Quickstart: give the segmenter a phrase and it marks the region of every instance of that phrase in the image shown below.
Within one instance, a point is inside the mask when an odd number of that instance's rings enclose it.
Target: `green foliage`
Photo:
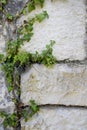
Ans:
[[[43,13],[36,14],[36,16],[32,18],[27,21],[24,21],[23,27],[22,25],[20,29],[18,29],[18,32],[21,36],[22,41],[26,41],[29,42],[30,41],[32,36],[33,36],[33,26],[36,21],[41,22],[45,19],[48,18],[48,13],[45,11],[41,12]]]
[[[34,11],[32,10],[35,10],[35,5],[33,1],[30,2],[30,4],[29,2],[27,6],[28,12]]]
[[[31,54],[31,62],[36,63],[43,64],[48,67],[49,66],[53,66],[51,65],[55,64],[56,60],[54,56],[52,54],[53,50],[52,47],[55,43],[55,41],[50,41],[50,44],[48,45],[46,45],[46,49],[41,52],[41,53],[40,55],[37,51],[35,54]]]
[[[18,54],[14,56],[13,64],[14,62],[14,64],[18,64],[19,62],[19,66],[26,65],[30,63],[30,64],[35,63],[43,64],[47,66],[53,66],[51,65],[55,64],[56,60],[54,56],[52,54],[52,50],[53,52],[52,46],[53,46],[55,42],[54,41],[50,41],[52,42],[48,45],[46,45],[46,49],[41,52],[43,53],[39,54],[38,52],[34,53],[29,53],[24,51],[18,52]]]
[[[18,82],[20,79],[16,72],[16,74],[15,75],[15,67],[19,73],[18,69],[21,67],[35,63],[43,64],[47,66],[52,66],[56,61],[55,57],[52,54],[53,50],[52,48],[55,42],[56,41],[50,41],[50,44],[48,45],[46,45],[46,49],[45,49],[40,53],[37,52],[33,53],[29,53],[24,51],[20,51],[20,48],[26,40],[28,42],[30,41],[32,36],[33,36],[33,27],[35,22],[41,22],[45,19],[49,17],[46,11],[42,11],[44,12],[35,15],[35,17],[27,20],[29,21],[24,21],[24,24],[17,30],[18,36],[18,38],[14,40],[8,41],[6,45],[6,56],[5,56],[2,54],[0,54],[0,63],[2,63],[2,69],[4,72],[6,78],[8,91],[11,92],[11,91],[14,93],[13,91],[15,90],[16,91],[18,96],[20,97],[20,83]],[[3,123],[4,127],[8,127],[8,126],[12,127],[16,127],[18,123],[19,119],[19,118],[23,117],[27,122],[28,117],[32,117],[37,111],[38,113],[39,108],[35,102],[34,100],[30,100],[29,107],[29,109],[27,110],[20,107],[20,111],[21,112],[17,113],[8,114],[4,112],[0,112],[0,116],[5,119],[4,120]],[[31,0],[27,5],[22,11],[21,13],[26,14],[26,11],[30,12],[36,8],[36,6],[38,6],[43,7],[44,1],[45,0]],[[0,3],[0,10],[3,10],[3,6],[7,3],[7,0],[1,0]],[[12,21],[14,19],[13,16],[8,13],[7,12],[6,17],[8,21]],[[19,103],[17,99],[13,96],[16,107],[20,104],[16,104]],[[20,115],[21,117],[18,116]]]
[[[39,64],[41,61],[41,64],[43,64],[47,66],[52,66],[54,63],[55,65],[56,59],[52,54],[53,50],[52,47],[55,43],[55,41],[50,41],[52,42],[48,45],[46,45],[46,49],[42,51],[41,55],[39,55],[38,60]]]
[[[9,13],[6,13],[6,16],[7,20],[12,21],[13,20],[13,16]]]
[[[36,15],[36,19],[38,22],[42,22],[45,18],[49,18],[48,13],[45,11],[44,11],[41,13]]]
[[[29,107],[28,109],[23,109],[21,114],[22,116],[25,120],[26,122],[29,118],[30,117],[31,117],[36,113],[39,111],[39,107],[38,106],[35,102],[34,100],[30,100]]]
[[[2,69],[4,72],[8,86],[7,86],[9,93],[13,88],[13,79],[14,65],[12,63],[6,62],[8,63],[4,63],[2,67]]]
[[[28,120],[29,116],[29,111],[25,109],[23,109],[21,115],[24,119],[26,122]]]
[[[4,127],[6,128],[7,126],[12,127],[16,127],[17,125],[17,117],[15,113],[14,113],[10,115],[8,115],[6,116],[3,122]]]
[[[7,116],[7,114],[3,111],[1,112],[0,113],[0,117],[2,118]]]
[[[17,54],[15,53],[17,53],[19,48],[20,48],[21,45],[23,45],[23,41],[19,38],[17,39],[16,40],[7,42],[6,46],[7,45],[6,49],[7,55],[9,58],[10,58],[15,55]]]
[[[36,9],[36,6],[40,6],[42,9],[44,2],[44,0],[33,0],[29,1],[26,7],[22,10],[21,9],[21,14],[25,14],[24,15],[28,12],[31,12]]]
[[[0,11],[4,10],[3,9],[3,6],[6,5],[7,1],[8,0],[0,0]]]
[[[17,123],[17,115],[15,113],[9,114],[7,114],[7,113],[3,111],[4,112],[0,112],[0,117],[3,118],[4,118],[3,123],[3,124],[5,128],[9,126],[10,127],[16,127]]]
[[[3,123],[3,124],[5,128],[9,126],[10,127],[16,128],[14,127],[16,127],[18,122],[18,118],[16,113],[8,114],[6,112],[2,111],[1,113],[0,111],[0,117],[3,118],[4,118]],[[38,106],[35,102],[34,100],[30,100],[29,107],[28,109],[24,109],[20,111],[21,117],[23,117],[25,120],[26,122],[30,116],[31,117],[36,113],[39,111],[39,107]]]
[[[0,54],[0,63],[2,63],[4,59],[4,55],[2,54]]]
[[[5,4],[7,3],[7,0],[0,0],[0,3]]]
[[[27,52],[19,52],[16,56],[15,54],[14,60],[14,64],[20,63],[19,64],[20,66],[27,63],[29,61],[29,57]]]
[[[35,55],[38,56],[35,54],[30,54],[32,53],[27,54],[27,52],[20,52],[19,49],[25,40],[26,41],[30,41],[31,38],[33,34],[33,25],[35,21],[38,21],[39,17],[44,16],[43,20],[47,17],[46,12],[43,12],[38,15],[38,19],[36,18],[37,16],[36,16],[28,21],[24,21],[23,27],[22,25],[20,29],[18,29],[18,32],[19,36],[16,40],[10,41],[8,41],[6,45],[7,45],[6,48],[6,56],[2,55],[1,53],[0,56],[0,63],[3,63],[2,69],[3,69],[8,85],[8,87],[7,87],[9,92],[12,91],[13,87],[14,87],[13,82],[13,76],[15,65],[20,66],[21,66],[30,62],[31,64],[35,62],[36,60],[36,62],[40,62]]]
[[[38,106],[35,102],[34,100],[30,100],[30,104],[29,104],[31,111],[30,115],[32,118],[33,115],[39,111],[39,107]]]
[[[30,0],[32,1],[28,3],[27,8],[28,6],[28,11],[30,12],[34,10],[35,10],[35,9],[37,5],[41,7],[43,7],[44,1],[45,0]]]

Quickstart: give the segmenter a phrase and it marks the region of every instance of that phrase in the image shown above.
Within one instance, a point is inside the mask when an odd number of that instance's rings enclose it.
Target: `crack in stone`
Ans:
[[[65,60],[56,61],[56,63],[61,64],[72,64],[72,65],[76,64],[87,65],[87,59],[82,60],[80,61],[81,60],[76,60],[64,59]]]
[[[82,109],[87,109],[87,106],[74,105],[70,105],[58,104],[46,104],[42,105],[38,105],[39,109],[40,108],[44,107],[43,108],[49,107],[47,108],[52,107],[56,108],[55,107],[61,108],[59,107],[65,108],[69,108]],[[27,106],[22,106],[22,109],[29,107],[29,105],[25,105]]]

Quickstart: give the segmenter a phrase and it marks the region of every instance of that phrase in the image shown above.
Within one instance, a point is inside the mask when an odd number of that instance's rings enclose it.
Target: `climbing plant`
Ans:
[[[20,100],[21,89],[20,88],[20,71],[21,69],[23,73],[27,65],[29,68],[32,64],[36,63],[45,65],[48,67],[53,65],[54,63],[55,65],[56,60],[54,56],[52,54],[53,49],[52,48],[55,43],[55,41],[50,40],[50,44],[47,44],[45,49],[40,53],[38,52],[32,53],[20,50],[21,46],[23,45],[25,41],[29,42],[31,39],[34,33],[33,31],[34,23],[37,22],[41,22],[47,18],[49,18],[47,11],[44,11],[40,13],[35,15],[34,17],[28,20],[24,21],[23,25],[20,26],[17,30],[18,35],[17,39],[13,40],[9,40],[6,44],[6,55],[0,54],[0,64],[2,64],[2,69],[4,72],[6,79],[8,92],[13,94],[12,100],[14,101],[16,107],[16,111],[15,112],[11,114],[7,114],[6,112],[0,112],[0,115],[3,119],[4,117],[3,123],[4,127],[8,127],[8,126],[16,128],[19,124],[20,126],[20,119],[23,118],[24,118],[26,122],[29,116],[30,117],[34,114],[39,110],[38,106],[35,102],[34,100],[30,100],[28,109],[24,108],[23,104]],[[32,1],[28,3],[26,7],[20,11],[20,14],[26,14],[28,10],[28,13],[34,10],[38,4],[42,8],[44,4],[44,0],[30,0]],[[3,10],[3,6],[5,5],[7,1],[5,0],[1,0],[1,10]],[[12,20],[13,20],[11,16],[9,15],[5,18],[10,17],[7,19]]]

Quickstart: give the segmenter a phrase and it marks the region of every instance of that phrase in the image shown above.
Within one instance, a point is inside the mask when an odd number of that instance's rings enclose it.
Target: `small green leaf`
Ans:
[[[36,19],[38,22],[42,22],[45,18],[49,18],[48,13],[45,11],[44,11],[41,13],[36,15]]]
[[[27,6],[28,8],[28,12],[32,12],[31,11],[35,10],[35,6],[33,1],[29,2]]]
[[[13,20],[13,16],[11,14],[7,13],[6,16],[7,19],[11,21]]]
[[[30,41],[33,34],[34,33],[27,33],[29,34],[24,34],[23,39],[22,37],[23,41],[25,41],[29,42]]]
[[[39,6],[43,7],[44,1],[45,0],[34,0],[35,5],[39,5]]]
[[[6,0],[2,0],[0,1],[2,4],[6,4],[7,3]]]
[[[0,113],[0,117],[2,117],[2,118],[8,115],[3,111],[1,112]]]
[[[4,55],[2,54],[0,54],[0,62],[1,64],[4,60]]]
[[[30,100],[29,106],[30,104],[30,109],[31,109],[33,114],[35,114],[39,109],[39,108],[35,102],[34,100]]]
[[[14,89],[13,88],[12,86],[8,86],[7,88],[9,93],[10,92]]]

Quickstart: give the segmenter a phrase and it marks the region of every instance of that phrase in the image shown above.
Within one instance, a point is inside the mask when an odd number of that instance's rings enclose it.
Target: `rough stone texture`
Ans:
[[[15,107],[13,101],[12,103],[11,98],[9,94],[8,93],[5,83],[5,81],[3,73],[2,73],[0,69],[0,113],[2,111],[6,111],[8,113],[12,113],[13,112]],[[0,118],[0,130],[14,130],[12,128],[4,129],[2,125],[3,119]]]
[[[0,53],[5,53],[5,39],[6,31],[4,27],[2,27],[4,26],[0,24]]]
[[[1,70],[1,64],[0,66],[0,113],[2,111],[6,111],[8,113],[12,113],[13,112],[15,108],[14,103],[13,103],[9,94],[6,87],[4,75],[2,71]],[[0,54],[5,54],[5,48],[6,40],[9,34],[7,34],[6,26],[7,26],[4,22],[3,20],[2,26],[0,23]],[[13,128],[7,128],[7,129],[2,126],[3,119],[1,117],[0,120],[0,130],[13,130]]]
[[[0,69],[0,110],[7,110],[5,111],[10,112],[14,110],[14,104],[11,100],[10,95],[8,93],[5,83],[5,81],[3,73],[2,73]]]
[[[28,19],[29,16],[35,16],[33,15],[42,12],[40,11],[47,10],[49,15],[49,19],[45,20],[41,23],[40,24],[36,23],[34,27],[34,35],[31,40],[30,43],[25,43],[25,45],[21,48],[23,49],[32,52],[38,51],[40,52],[44,49],[46,44],[49,44],[50,40],[55,40],[56,42],[55,46],[54,44],[54,49],[53,53],[57,60],[62,60],[66,59],[75,60],[82,60],[86,57],[84,45],[85,35],[86,13],[86,11],[85,0],[53,0],[53,2],[50,1],[52,0],[46,0],[45,3],[44,7],[43,9],[39,9],[39,8],[31,13],[29,13],[29,15],[21,17],[17,22],[17,25],[20,26],[23,22],[24,19]]]
[[[3,72],[1,70],[1,64],[0,66],[0,111],[3,110],[7,111],[8,112],[13,112],[14,108],[14,104],[11,100],[10,95],[8,93],[5,82],[5,78]],[[7,33],[6,28],[7,25],[6,24],[4,25],[3,26],[4,22],[3,22],[1,26],[0,24],[0,54],[5,54],[5,50],[6,38]]]
[[[0,129],[1,130],[14,130],[14,128],[4,128],[1,124]]]
[[[12,0],[8,1],[8,2],[5,7],[5,11],[9,13],[14,16],[18,14],[23,7],[24,7],[28,0]]]
[[[20,130],[87,130],[87,109],[71,108],[62,108],[64,107],[56,108],[58,107],[54,108],[55,107],[51,108],[53,107],[50,108],[46,107],[48,108],[43,108],[39,110],[41,111],[37,114],[31,119],[29,119],[29,121],[25,123],[25,122],[22,121],[22,129]]]
[[[0,130],[4,130],[4,129],[1,125]]]
[[[21,79],[21,99],[26,105],[28,104],[30,99],[34,99],[38,104],[56,104],[73,105],[87,106],[87,70],[87,66],[83,65],[75,65],[69,66],[65,64],[57,64],[52,67],[54,68],[48,68],[42,65],[35,64],[30,70],[22,74]]]
[[[14,104],[11,100],[10,94],[9,96],[5,83],[5,81],[4,76],[1,70],[0,71],[0,113],[2,111],[6,111],[8,113],[12,113],[13,112],[15,108]],[[3,119],[0,118],[0,130],[14,130],[12,128],[4,129],[2,125]],[[1,67],[1,66],[0,65],[0,67]]]

